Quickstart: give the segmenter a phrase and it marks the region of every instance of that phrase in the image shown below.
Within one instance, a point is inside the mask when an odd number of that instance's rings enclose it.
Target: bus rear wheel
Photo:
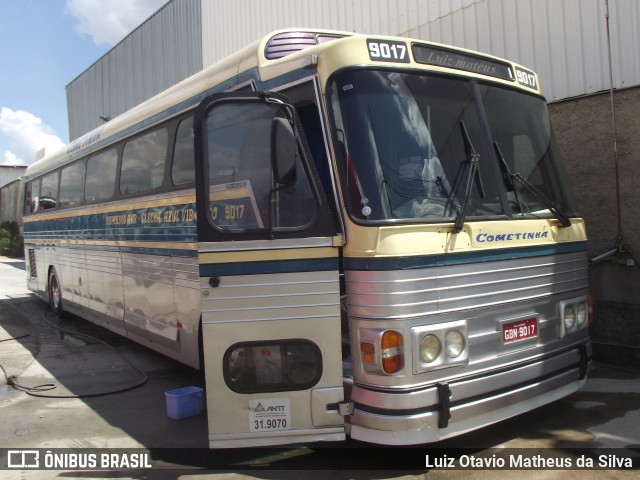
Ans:
[[[52,268],[49,275],[48,290],[48,294],[50,307],[53,314],[57,316],[61,315],[62,309],[62,292],[55,268]]]

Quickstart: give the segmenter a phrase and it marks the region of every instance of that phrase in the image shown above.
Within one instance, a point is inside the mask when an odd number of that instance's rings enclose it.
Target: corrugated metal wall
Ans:
[[[539,72],[546,97],[551,101],[607,90],[610,86],[605,16],[605,0],[173,0],[67,87],[67,94],[71,140],[97,126],[101,115],[114,116],[200,69],[215,62],[275,29],[292,27],[325,28],[375,34],[408,36],[470,48],[515,60]],[[616,88],[640,85],[640,2],[636,0],[610,0],[611,32],[615,84]]]
[[[100,116],[112,118],[196,72],[202,68],[200,0],[177,0],[166,5],[67,86],[67,103],[69,118],[69,132],[71,141],[101,124]]]
[[[375,34],[407,36],[464,47],[504,57],[522,63],[540,74],[543,88],[549,101],[582,95],[608,89],[610,85],[604,0],[309,0],[202,0],[203,38],[203,65],[209,65],[274,29],[298,26],[335,29]],[[611,34],[614,65],[614,83],[617,88],[640,84],[640,4],[637,0],[610,0]]]
[[[385,35],[406,35],[424,25],[438,21],[486,0],[274,0],[202,0],[203,38],[203,64],[209,65],[247,44],[276,29],[296,27],[321,28]]]
[[[20,180],[14,180],[1,186],[0,188],[0,222],[11,221],[19,222],[17,223],[22,227],[22,200],[24,193]]]
[[[26,167],[20,166],[10,166],[0,165],[0,187],[1,187],[19,178],[25,173]]]

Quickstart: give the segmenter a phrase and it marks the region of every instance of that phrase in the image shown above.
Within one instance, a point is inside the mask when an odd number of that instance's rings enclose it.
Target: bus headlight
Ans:
[[[413,359],[413,373],[417,374],[432,371],[438,369],[464,365],[468,363],[469,355],[469,345],[467,320],[458,320],[436,324],[417,326],[411,328]]]
[[[586,321],[588,317],[588,311],[587,306],[585,302],[580,302],[577,306],[576,311],[577,319],[577,323],[579,327],[582,327]]]
[[[437,359],[440,355],[441,351],[441,343],[438,337],[432,334],[430,334],[422,338],[420,342],[420,358],[422,362],[427,363],[431,363]]]
[[[559,305],[560,315],[560,338],[572,333],[577,332],[587,327],[589,319],[589,311],[588,298],[584,296],[573,299],[561,301]]]
[[[574,306],[573,304],[569,305],[565,305],[564,310],[564,320],[565,328],[566,330],[570,330],[574,325],[576,320],[576,315],[575,311]]]
[[[449,358],[456,358],[460,356],[463,352],[466,344],[464,336],[459,330],[453,330],[446,334],[446,348],[447,354]]]

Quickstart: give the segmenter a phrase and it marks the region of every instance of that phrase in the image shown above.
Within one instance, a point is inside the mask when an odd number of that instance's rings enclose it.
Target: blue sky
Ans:
[[[45,147],[50,151],[69,142],[65,87],[125,36],[165,4],[169,0],[0,0],[0,120],[0,165],[26,165],[32,163],[38,150]]]

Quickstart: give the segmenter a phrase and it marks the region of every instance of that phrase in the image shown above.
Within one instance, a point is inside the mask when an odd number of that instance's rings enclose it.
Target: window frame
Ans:
[[[177,118],[173,124],[171,130],[171,140],[170,144],[171,152],[171,161],[169,167],[169,183],[172,188],[182,189],[194,186],[196,177],[195,162],[195,115],[193,111],[190,111],[188,115]],[[187,182],[176,183],[174,176],[174,168],[176,164],[176,149],[179,143],[178,140],[178,134],[182,125],[190,119],[192,123],[191,124],[192,134],[191,138],[193,150],[192,151],[192,163],[193,179]]]
[[[86,157],[84,192],[84,204],[94,204],[106,202],[116,199],[118,197],[117,193],[117,189],[119,173],[120,151],[119,145],[110,145],[109,147],[94,153]],[[87,181],[89,170],[89,164],[92,160],[112,151],[115,151],[115,174],[112,187],[111,194],[105,197],[96,199],[87,199]]]
[[[474,107],[477,111],[483,132],[482,138],[491,144],[493,140],[493,132],[486,116],[486,107],[482,100],[481,89],[485,87],[512,92],[544,101],[544,97],[533,92],[523,91],[512,86],[488,80],[478,80],[468,76],[435,72],[414,72],[392,68],[370,67],[351,67],[334,73],[328,80],[327,100],[330,104],[329,111],[332,141],[338,147],[340,138],[333,109],[332,102],[342,103],[331,90],[341,75],[356,72],[379,72],[384,74],[395,73],[406,75],[417,75],[435,78],[457,80],[472,86]],[[467,222],[499,220],[517,221],[538,218],[551,219],[555,216],[553,212],[538,214],[534,213],[519,215],[511,209],[505,188],[499,180],[502,175],[496,155],[492,148],[485,149],[487,154],[483,154],[481,166],[485,168],[482,182],[496,182],[497,196],[503,212],[484,215],[466,214]],[[422,224],[435,225],[452,223],[457,216],[428,219],[419,217],[399,218],[377,218],[373,219],[363,218],[356,210],[352,201],[352,195],[348,180],[350,173],[346,160],[346,153],[342,159],[337,147],[337,167],[339,180],[343,193],[345,209],[352,222],[364,226],[375,226],[411,224],[418,225]],[[567,184],[561,154],[552,165],[555,184],[559,185],[555,192],[563,205],[567,204],[571,205],[571,190]],[[572,212],[566,212],[570,217],[579,216],[572,208],[567,208]],[[479,150],[476,140],[472,139],[475,146]],[[551,129],[551,141],[553,141],[553,129]],[[490,172],[490,176],[484,175]]]
[[[40,182],[40,194],[38,202],[38,211],[47,211],[56,209],[60,208],[59,205],[60,178],[60,168],[55,170],[51,171],[44,174],[39,178]],[[56,204],[53,207],[40,210],[40,202],[42,202],[42,191],[44,180],[48,178],[54,176],[56,177],[56,195],[54,199],[52,196],[52,201]]]
[[[84,192],[86,181],[86,160],[84,157],[83,159],[70,163],[61,168],[60,169],[59,185],[58,194],[58,200],[59,208],[71,208],[81,206],[84,204]],[[82,166],[81,184],[80,187],[79,197],[77,202],[72,204],[62,205],[63,179],[65,178],[64,174],[65,172],[77,167],[78,166]]]
[[[41,182],[41,176],[34,179],[27,181],[25,185],[25,190],[24,205],[23,214],[26,215],[38,213],[38,208],[40,192]],[[34,196],[34,186],[37,185],[37,195]],[[29,192],[31,196],[27,196],[27,192]],[[29,199],[29,205],[27,205],[27,199]],[[35,203],[35,199],[37,199],[37,203]]]
[[[308,148],[302,127],[294,107],[286,96],[276,92],[243,91],[212,94],[203,100],[197,109],[194,126],[196,139],[196,189],[198,212],[199,231],[201,236],[201,241],[227,241],[234,237],[244,240],[258,240],[284,238],[298,238],[316,236],[335,236],[338,231],[330,210]],[[282,103],[282,108],[290,109],[292,113],[297,132],[298,148],[302,170],[307,177],[311,195],[315,204],[316,213],[313,219],[305,225],[292,228],[288,227],[273,229],[267,225],[265,228],[224,231],[216,227],[211,220],[208,206],[209,184],[209,167],[205,152],[205,123],[207,116],[211,109],[229,102],[237,103],[250,102],[254,103],[267,102],[266,97]]]
[[[307,339],[291,338],[289,339],[281,339],[239,342],[228,347],[223,356],[223,376],[225,383],[229,389],[237,393],[246,394],[309,390],[318,384],[322,377],[324,364],[321,349],[317,344]],[[232,377],[230,367],[230,358],[233,352],[240,349],[252,349],[272,347],[280,347],[281,351],[285,350],[285,354],[281,356],[281,363],[280,368],[283,373],[290,368],[286,348],[289,345],[295,345],[300,344],[309,346],[314,354],[315,374],[311,379],[303,383],[298,384],[284,381],[276,383],[258,383],[257,378],[255,384],[242,385],[232,381]],[[255,365],[255,355],[254,358],[254,364],[257,371],[258,365]]]
[[[165,187],[167,179],[167,168],[168,160],[171,144],[171,139],[170,126],[169,122],[163,122],[128,138],[124,139],[121,143],[121,147],[119,150],[119,164],[117,180],[117,189],[118,197],[127,198],[152,194],[162,191]],[[125,155],[127,146],[144,138],[163,130],[166,135],[164,146],[164,155],[162,167],[162,181],[155,188],[152,183],[150,188],[127,193],[123,193],[123,186],[122,182],[125,163]],[[145,165],[149,166],[144,158]],[[148,179],[152,180],[153,176]]]

